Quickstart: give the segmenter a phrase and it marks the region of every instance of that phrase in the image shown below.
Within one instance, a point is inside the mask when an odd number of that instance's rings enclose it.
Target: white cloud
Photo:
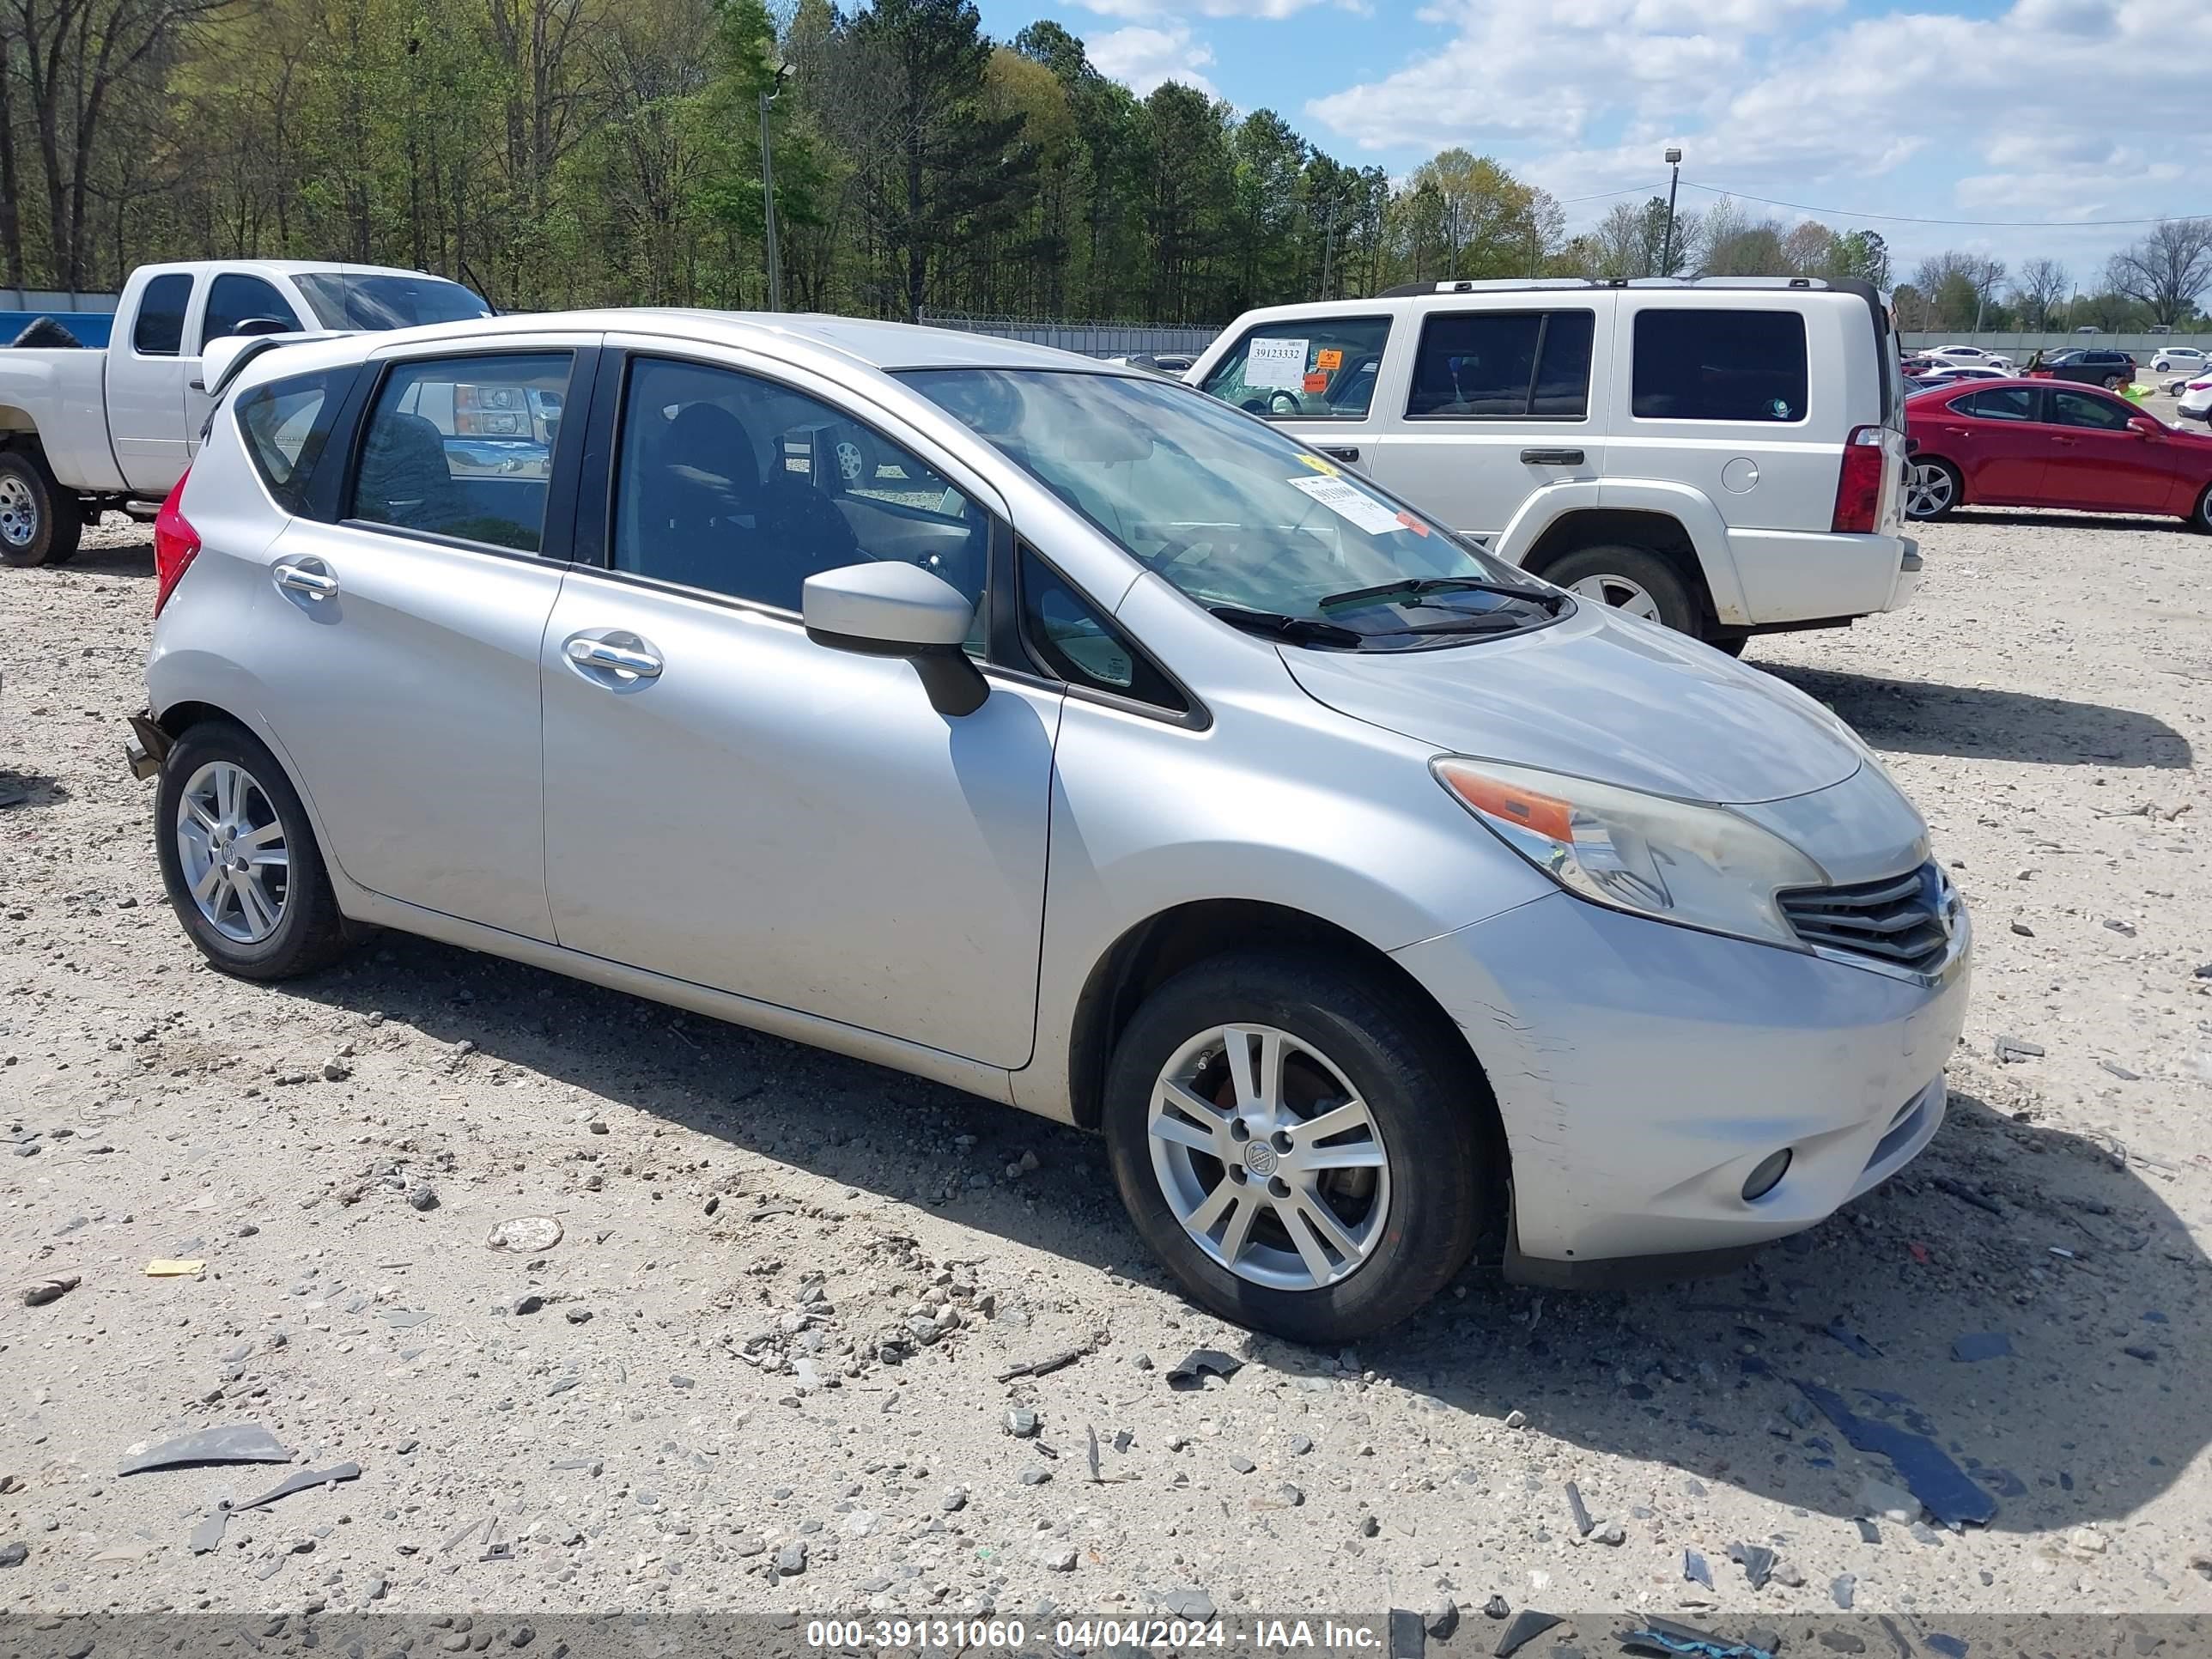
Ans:
[[[1194,39],[1188,27],[1178,24],[1160,27],[1136,25],[1109,32],[1086,43],[1090,61],[1103,74],[1127,83],[1140,97],[1146,96],[1164,82],[1172,81],[1194,87],[1213,98],[1221,96],[1218,89],[1200,70],[1214,60],[1212,48]]]
[[[1384,78],[1311,100],[1306,112],[1361,149],[1489,148],[1561,198],[1664,181],[1663,145],[1686,149],[1685,178],[1754,195],[1923,218],[2064,221],[2212,211],[2212,132],[2178,116],[2172,100],[2138,95],[2149,66],[2212,59],[2212,4],[2206,0],[2018,0],[1996,16],[1972,17],[1932,9],[1958,0],[1916,0],[1922,9],[1839,18],[1833,0],[1559,0],[1541,9],[1470,0],[1431,0],[1420,16],[1455,32]],[[1905,260],[1946,246],[1983,246],[2007,258],[2051,252],[2089,266],[2140,231],[2120,226],[2058,233],[1869,222]],[[1570,207],[1571,225],[1595,221],[1607,202]],[[1700,208],[1711,198],[1685,190],[1684,206]]]

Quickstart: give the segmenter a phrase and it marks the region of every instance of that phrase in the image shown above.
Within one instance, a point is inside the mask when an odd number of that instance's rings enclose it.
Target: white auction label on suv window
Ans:
[[[1249,342],[1243,380],[1248,388],[1297,391],[1303,386],[1310,342],[1307,338],[1282,338],[1258,337]]]

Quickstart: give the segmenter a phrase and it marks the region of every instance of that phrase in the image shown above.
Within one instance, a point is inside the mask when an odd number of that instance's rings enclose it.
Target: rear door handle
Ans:
[[[2052,441],[2056,445],[2064,447],[2075,447],[2077,441],[2070,438],[2053,436]]]
[[[1582,465],[1585,459],[1585,452],[1578,448],[1529,448],[1520,451],[1520,459],[1523,464],[1560,465]]]
[[[1333,459],[1348,463],[1356,463],[1359,460],[1361,451],[1356,447],[1340,447],[1321,446],[1321,452]]]
[[[635,679],[657,678],[663,670],[663,660],[640,640],[635,648],[605,640],[577,635],[566,642],[566,653],[571,661],[582,668],[605,671]]]
[[[286,562],[275,564],[272,574],[276,585],[282,589],[318,601],[336,597],[340,591],[340,582],[325,568],[312,568],[305,565]]]

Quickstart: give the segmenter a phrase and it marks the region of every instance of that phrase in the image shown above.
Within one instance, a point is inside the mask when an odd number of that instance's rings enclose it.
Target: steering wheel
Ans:
[[[1274,414],[1296,416],[1303,411],[1297,395],[1285,389],[1279,389],[1270,393],[1268,399],[1268,410]]]

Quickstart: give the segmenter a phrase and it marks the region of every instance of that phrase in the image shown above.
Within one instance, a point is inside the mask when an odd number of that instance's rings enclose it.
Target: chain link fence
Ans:
[[[1171,352],[1196,355],[1218,334],[1218,326],[1160,326],[1112,322],[1046,322],[925,309],[921,319],[925,325],[1026,342],[1096,357]]]

